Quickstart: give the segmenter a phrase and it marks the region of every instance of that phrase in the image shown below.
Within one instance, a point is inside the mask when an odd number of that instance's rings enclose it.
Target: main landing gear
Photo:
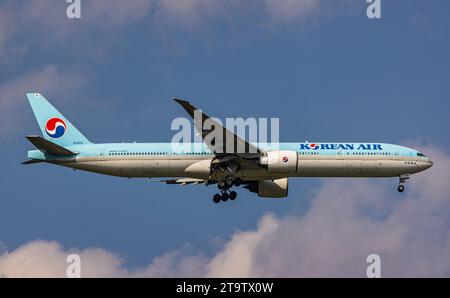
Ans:
[[[405,188],[404,183],[405,185],[406,180],[410,179],[409,175],[400,175],[399,178],[399,185],[397,189],[400,193],[404,192]]]
[[[218,189],[222,191],[221,192],[220,194],[215,194],[213,197],[213,201],[214,203],[218,203],[221,201],[225,202],[229,200],[235,200],[237,197],[237,193],[234,191],[230,191],[230,188],[234,186],[240,186],[241,182],[242,181],[238,178],[227,178],[226,180],[220,181],[218,183]]]
[[[223,201],[225,202],[229,200],[235,200],[237,197],[237,193],[234,191],[232,191],[228,192],[224,190],[220,193],[222,194],[215,194],[213,197],[213,202],[216,203],[220,203],[218,202]]]

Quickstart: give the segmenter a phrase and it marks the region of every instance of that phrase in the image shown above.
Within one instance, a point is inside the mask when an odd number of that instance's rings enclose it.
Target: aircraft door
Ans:
[[[99,149],[98,159],[99,161],[103,161],[106,160],[106,155],[107,157],[106,149],[104,148],[100,148],[102,149]]]
[[[336,159],[337,174],[335,174],[339,177],[340,176],[345,176],[345,170],[346,164],[344,159],[345,159],[344,155],[345,153],[342,149],[338,149],[336,150],[337,160]]]

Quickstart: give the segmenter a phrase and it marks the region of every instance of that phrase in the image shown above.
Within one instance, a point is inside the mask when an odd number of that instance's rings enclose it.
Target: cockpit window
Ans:
[[[417,155],[417,156],[421,157],[425,157],[426,156],[422,153],[418,152]]]

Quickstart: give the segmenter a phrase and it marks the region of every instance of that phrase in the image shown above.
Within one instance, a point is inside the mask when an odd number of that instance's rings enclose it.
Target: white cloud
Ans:
[[[95,22],[96,24],[103,23],[107,26],[114,25],[118,25],[123,26],[137,21],[146,16],[150,10],[154,1],[150,0],[135,0],[131,1],[113,0],[107,1],[93,1],[85,2],[86,6],[84,10],[86,13],[86,17],[91,22]]]
[[[7,82],[0,86],[0,142],[10,134],[19,128],[23,115],[19,110],[27,105],[26,92],[40,92],[50,98],[55,96],[62,99],[73,98],[70,92],[75,92],[81,88],[86,84],[86,79],[82,74],[75,71],[62,71],[53,65],[48,65],[38,70],[28,72],[21,76]]]
[[[90,248],[82,250],[74,249],[64,249],[58,242],[52,241],[33,241],[18,248],[11,252],[6,252],[0,256],[0,276],[9,277],[65,277],[67,268],[70,265],[66,261],[68,255],[73,254],[79,254],[81,262],[81,273],[82,277],[162,277],[185,276],[198,276],[204,274],[205,258],[201,256],[191,255],[186,255],[185,251],[191,251],[188,249],[182,249],[179,251],[166,253],[162,256],[155,258],[151,264],[145,268],[130,271],[124,268],[124,260],[118,255],[103,249],[97,248]]]
[[[12,53],[16,47],[23,48],[23,45],[32,44],[35,50],[37,46],[49,49],[56,44],[61,44],[82,41],[88,45],[86,51],[99,51],[96,47],[101,47],[103,43],[108,43],[108,38],[117,34],[119,29],[136,22],[147,15],[154,0],[137,0],[131,1],[115,0],[81,1],[81,19],[69,19],[65,13],[69,4],[64,1],[45,0],[35,1],[31,0],[11,1],[7,0],[0,4],[0,53],[3,57]]]
[[[313,196],[311,208],[303,215],[291,215],[281,218],[268,214],[263,216],[255,230],[236,232],[212,258],[185,248],[156,257],[149,266],[131,271],[124,269],[122,257],[101,249],[74,250],[81,254],[84,276],[170,276],[255,277],[366,276],[366,257],[374,252],[381,256],[383,276],[407,277],[412,276],[450,276],[450,185],[447,180],[450,175],[450,155],[432,147],[427,147],[422,150],[431,156],[435,163],[434,167],[426,172],[413,176],[405,193],[397,194],[394,181],[365,180],[324,180],[323,184]],[[57,242],[30,242],[0,257],[0,276],[63,276],[66,266],[64,262],[66,255],[75,251],[63,249]]]
[[[155,6],[154,11],[159,17],[158,21],[163,21],[167,19],[178,25],[186,26],[200,23],[204,25],[216,19],[225,19],[230,22],[234,19],[238,19],[243,16],[250,16],[255,17],[254,13],[261,13],[263,24],[267,21],[272,21],[272,23],[288,23],[301,22],[310,17],[318,14],[320,8],[320,0],[264,0],[260,1],[232,0],[228,1],[216,0],[159,0]],[[261,18],[255,18],[255,20],[261,20]]]
[[[71,20],[66,17],[66,10],[68,5],[65,1],[43,0],[39,1],[27,0],[20,1],[6,0],[0,4],[0,54],[13,51],[14,48],[23,48],[27,43],[51,48],[52,45],[72,42],[80,40],[92,47],[99,47],[109,39],[117,36],[117,31],[127,26],[142,20],[147,20],[146,26],[157,25],[160,30],[164,30],[168,27],[185,28],[207,28],[209,23],[221,20],[230,23],[245,16],[247,20],[252,18],[257,22],[264,24],[269,20],[275,23],[286,23],[301,22],[308,17],[317,15],[320,8],[320,0],[267,0],[259,1],[231,0],[227,1],[219,0],[135,0],[131,1],[111,0],[81,1],[82,10],[81,19],[77,20]],[[256,17],[260,13],[262,18]]]
[[[26,30],[26,26],[32,23],[53,29],[69,30],[69,32],[87,24],[92,26],[92,30],[96,27],[101,27],[122,26],[134,22],[147,14],[154,0],[141,0],[125,1],[119,0],[81,1],[81,19],[69,19],[66,14],[66,10],[69,5],[66,1],[42,0],[38,1],[26,0],[19,4],[11,5],[5,5],[4,12],[7,14],[21,16],[21,20],[14,20],[18,25],[21,21],[25,23],[22,27]]]
[[[263,217],[260,221],[256,231],[248,231],[235,233],[230,241],[226,244],[224,249],[213,258],[208,265],[208,276],[215,277],[245,277],[250,276],[255,266],[254,253],[259,250],[261,244],[266,237],[270,237],[279,227],[279,221],[273,215],[269,214]]]
[[[182,1],[178,0],[163,0],[158,3],[156,14],[160,17],[161,20],[165,19],[172,22],[190,24],[199,21],[200,18],[207,17],[211,15],[219,14],[222,9],[224,9],[223,4],[225,2],[218,0],[212,0],[208,1],[200,0],[186,0]]]
[[[206,273],[206,267],[208,260],[203,254],[194,252],[192,248],[188,246],[186,246],[179,250],[166,253],[161,256],[155,258],[150,265],[144,268],[128,272],[127,276],[136,277],[168,277],[191,276],[204,276]]]
[[[320,0],[264,0],[266,11],[269,16],[273,21],[280,22],[297,22],[302,21],[306,18],[318,13],[320,6]]]
[[[87,249],[82,251],[72,250],[63,250],[59,243],[55,242],[39,241],[34,241],[20,247],[13,252],[9,252],[0,257],[0,276],[11,277],[61,277],[65,276],[68,263],[66,263],[67,254],[78,253],[82,260],[82,273],[84,277],[99,276],[109,276],[114,277],[123,276],[126,272],[119,268],[122,262],[119,256],[113,254],[101,249]]]

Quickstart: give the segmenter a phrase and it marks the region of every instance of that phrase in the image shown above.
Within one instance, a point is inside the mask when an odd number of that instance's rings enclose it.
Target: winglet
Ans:
[[[191,117],[194,118],[194,111],[198,109],[197,108],[193,106],[187,101],[182,99],[174,98],[172,99],[182,106]]]

